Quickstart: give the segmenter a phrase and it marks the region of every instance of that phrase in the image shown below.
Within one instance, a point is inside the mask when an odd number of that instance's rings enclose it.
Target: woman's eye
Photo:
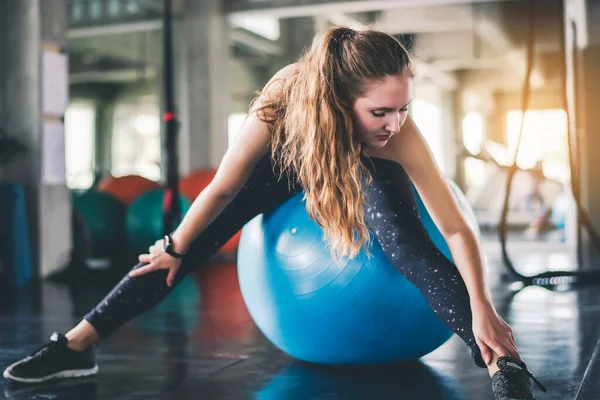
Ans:
[[[385,116],[385,113],[380,113],[372,112],[372,115],[376,117],[381,117]]]
[[[408,111],[408,107],[407,107],[400,109],[400,112],[407,112]]]

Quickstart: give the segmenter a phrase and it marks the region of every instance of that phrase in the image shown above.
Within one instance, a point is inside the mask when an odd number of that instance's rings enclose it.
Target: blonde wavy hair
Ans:
[[[336,260],[345,257],[354,258],[363,248],[370,257],[369,247],[371,243],[370,233],[364,219],[365,187],[372,182],[371,174],[361,161],[362,145],[355,132],[352,108],[354,100],[364,94],[363,84],[367,81],[379,80],[407,72],[412,73],[411,56],[404,46],[394,37],[375,30],[358,31],[345,27],[331,27],[317,34],[311,46],[303,54],[297,63],[297,68],[291,76],[280,82],[281,88],[270,92],[256,108],[254,101],[250,107],[251,111],[257,111],[260,118],[269,124],[272,133],[271,154],[282,175],[295,176],[304,190],[304,198],[309,216],[322,227],[326,244]],[[277,79],[269,82],[258,95],[267,92]]]

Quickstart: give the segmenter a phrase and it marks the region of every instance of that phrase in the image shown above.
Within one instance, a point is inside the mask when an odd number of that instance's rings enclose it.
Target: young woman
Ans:
[[[410,55],[394,37],[373,30],[357,31],[343,27],[333,27],[317,35],[311,47],[298,62],[279,71],[256,100],[237,138],[225,155],[213,181],[198,197],[180,225],[172,235],[155,243],[126,277],[75,327],[65,335],[55,333],[47,344],[27,358],[7,367],[4,377],[23,382],[39,382],[52,378],[90,375],[97,373],[92,344],[107,337],[126,322],[160,302],[187,273],[212,255],[247,222],[256,215],[273,209],[299,190],[304,190],[308,212],[323,228],[332,253],[336,258],[353,257],[375,236],[395,267],[420,289],[438,316],[467,343],[477,366],[489,368],[496,399],[533,399],[530,378],[537,382],[520,359],[511,329],[495,310],[486,281],[478,242],[465,221],[425,141],[407,112],[412,95],[413,73]],[[412,180],[450,248],[456,265],[450,262],[435,248],[419,220],[411,187]]]

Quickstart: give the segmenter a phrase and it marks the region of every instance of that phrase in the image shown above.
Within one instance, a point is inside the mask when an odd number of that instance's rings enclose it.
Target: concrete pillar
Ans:
[[[44,98],[55,101],[68,93],[67,79],[59,79],[68,73],[66,62],[62,66],[54,64],[50,80],[44,71],[49,72],[48,55],[56,60],[61,58],[60,49],[66,45],[67,19],[67,0],[8,0],[0,2],[0,108],[0,126],[11,134],[18,136],[28,148],[28,152],[21,156],[8,167],[0,171],[0,180],[21,182],[26,185],[28,218],[34,268],[34,274],[43,277],[65,265],[69,259],[71,244],[71,203],[64,170],[64,133],[60,119],[64,113],[64,107],[54,107],[54,110],[44,109]],[[56,129],[52,134],[44,134],[44,125],[53,124]],[[51,166],[53,173],[49,173]]]
[[[447,178],[454,179],[456,175],[456,158],[457,154],[456,135],[460,136],[460,132],[455,132],[455,117],[454,113],[456,105],[454,102],[454,92],[447,90],[440,86],[433,83],[417,79],[415,85],[414,96],[415,100],[411,104],[410,111],[416,123],[419,127],[428,143],[433,153],[440,168]],[[424,106],[428,108],[419,107],[418,105]],[[435,108],[429,109],[432,105]]]
[[[456,155],[454,159],[454,181],[462,191],[466,191],[467,187],[466,183],[465,159],[462,155],[463,153],[463,119],[466,114],[462,102],[462,97],[463,95],[461,90],[450,92],[451,94],[453,106],[451,110],[453,114],[452,122],[453,124],[454,138],[456,146]]]
[[[182,177],[190,171],[209,166],[218,166],[228,146],[227,125],[230,92],[228,82],[229,42],[228,26],[222,7],[222,0],[204,0],[202,1],[188,1],[186,9],[182,13],[181,19],[176,23],[174,39],[175,44],[176,104],[181,124],[179,139],[180,163],[180,173]]]
[[[494,106],[485,114],[487,117],[485,121],[486,139],[492,140],[499,143],[506,145],[506,124],[505,122],[506,112],[500,99],[501,95],[495,92],[492,96]]]
[[[283,19],[280,20],[280,36],[279,41],[282,51],[282,55],[280,58],[280,64],[274,66],[274,73],[281,68],[296,61],[301,55],[304,50],[311,45],[317,29],[315,18],[311,17],[302,17]],[[323,22],[319,20],[319,26],[323,27]]]
[[[568,107],[573,118],[571,127],[573,133],[579,138],[573,142],[578,151],[578,162],[581,202],[583,207],[588,213],[595,231],[600,232],[600,159],[597,154],[600,144],[600,136],[598,129],[599,121],[597,107],[600,101],[600,26],[597,22],[600,18],[600,1],[594,0],[565,0],[565,15],[567,62]],[[590,240],[584,228],[581,233],[580,242],[582,269],[597,269],[600,265],[600,252]]]
[[[456,99],[456,93],[452,91],[443,90],[441,107],[442,117],[442,136],[444,155],[444,164],[443,168],[447,177],[458,183],[462,178],[457,176],[463,172],[461,168],[457,168],[456,161],[462,151],[460,144],[462,141],[461,129],[457,129],[456,116],[456,110],[458,106]]]
[[[112,159],[112,138],[114,107],[114,98],[100,100],[96,104],[95,127],[95,145],[94,164],[95,174],[101,174],[103,178],[111,173]]]

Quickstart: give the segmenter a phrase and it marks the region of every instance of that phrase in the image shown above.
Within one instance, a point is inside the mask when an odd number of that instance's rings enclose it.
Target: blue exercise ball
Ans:
[[[238,253],[238,271],[241,291],[249,311],[259,329],[279,349],[297,359],[318,364],[373,364],[401,361],[418,358],[433,351],[447,341],[454,334],[434,313],[418,289],[393,267],[375,239],[370,250],[374,256],[369,259],[363,251],[353,259],[335,263],[322,240],[323,231],[307,214],[302,193],[298,193],[270,213],[257,216],[243,228]],[[435,239],[436,235],[440,235],[417,195],[417,203],[424,225],[442,252],[449,257],[450,253],[445,243]]]

